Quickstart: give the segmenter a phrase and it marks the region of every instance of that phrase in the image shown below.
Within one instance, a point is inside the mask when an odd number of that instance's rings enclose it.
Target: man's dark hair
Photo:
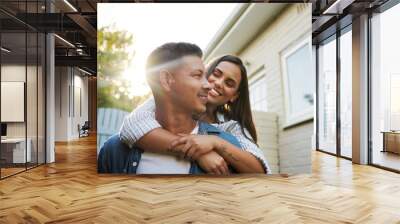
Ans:
[[[189,43],[183,42],[172,42],[170,43],[166,43],[152,51],[147,60],[146,69],[146,74],[152,73],[153,69],[161,65],[166,64],[175,60],[177,60],[185,56],[189,56],[193,55],[201,58],[203,54],[201,49],[197,45]]]

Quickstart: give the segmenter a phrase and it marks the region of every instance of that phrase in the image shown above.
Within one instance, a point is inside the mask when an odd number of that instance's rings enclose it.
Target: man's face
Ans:
[[[206,105],[208,96],[208,92],[211,88],[206,78],[205,72],[205,68],[203,62],[200,57],[194,56],[186,56],[181,59],[182,61],[179,66],[175,69],[173,73],[174,81],[171,87],[171,96],[176,105],[191,112],[191,113],[198,114],[202,113],[206,111]]]

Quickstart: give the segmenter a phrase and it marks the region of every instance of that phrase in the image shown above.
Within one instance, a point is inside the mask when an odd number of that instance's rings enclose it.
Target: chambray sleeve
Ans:
[[[120,140],[126,144],[131,147],[142,137],[153,129],[160,128],[161,126],[155,118],[155,105],[154,98],[150,98],[141,105],[134,110],[126,117],[125,117],[119,133]]]
[[[264,154],[260,148],[254,143],[244,136],[244,135],[241,129],[241,125],[236,121],[231,120],[231,121],[226,122],[216,125],[216,126],[222,130],[230,133],[237,138],[242,147],[242,149],[250,153],[258,159],[262,164],[267,174],[271,174],[271,170],[268,164],[268,162]],[[250,133],[245,129],[244,130],[247,136],[251,139],[251,137]]]

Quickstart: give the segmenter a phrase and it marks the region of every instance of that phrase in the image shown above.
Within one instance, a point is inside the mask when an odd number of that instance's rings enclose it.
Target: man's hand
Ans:
[[[171,149],[175,149],[180,150],[183,156],[183,158],[191,160],[196,160],[201,156],[212,151],[216,148],[218,140],[218,137],[211,135],[180,135],[182,136],[178,139],[173,141],[171,144],[169,148]]]
[[[227,163],[225,161],[219,154],[213,151],[210,152],[205,154],[199,157],[197,161],[201,168],[203,168],[207,173],[221,175],[228,175],[230,174]]]

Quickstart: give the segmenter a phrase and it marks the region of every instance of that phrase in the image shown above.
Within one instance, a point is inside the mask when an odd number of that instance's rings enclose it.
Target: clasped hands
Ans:
[[[179,134],[180,137],[172,142],[169,147],[170,151],[174,152],[179,154],[182,158],[197,161],[200,166],[207,172],[211,174],[223,175],[227,175],[230,173],[226,162],[223,157],[218,154],[215,150],[220,146],[220,140],[217,136],[209,135],[195,135]]]

